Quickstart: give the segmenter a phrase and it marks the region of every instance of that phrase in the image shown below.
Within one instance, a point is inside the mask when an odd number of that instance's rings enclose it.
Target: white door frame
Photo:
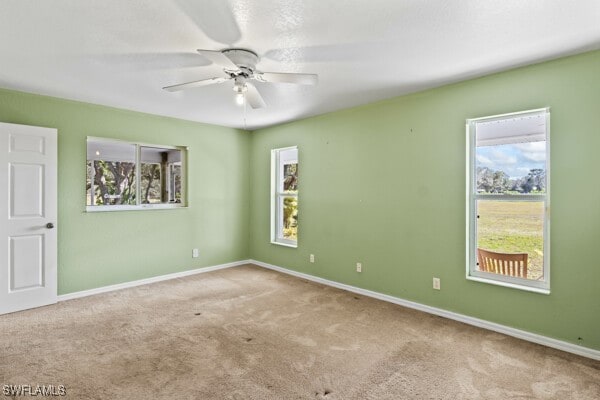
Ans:
[[[57,299],[57,129],[0,123],[0,314],[8,313],[55,303]]]

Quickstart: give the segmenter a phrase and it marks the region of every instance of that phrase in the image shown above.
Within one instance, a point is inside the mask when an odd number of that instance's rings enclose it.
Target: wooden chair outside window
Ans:
[[[477,251],[478,265],[480,271],[489,272],[516,277],[527,278],[528,262],[528,254],[524,253],[510,254],[494,252],[478,248]]]

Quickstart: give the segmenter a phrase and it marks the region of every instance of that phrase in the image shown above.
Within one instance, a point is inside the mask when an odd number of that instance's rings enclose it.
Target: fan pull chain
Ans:
[[[244,124],[244,130],[248,131],[247,130],[247,124],[246,120],[247,112],[247,105],[246,94],[244,93],[243,92],[244,100],[243,104],[244,108],[243,120]]]

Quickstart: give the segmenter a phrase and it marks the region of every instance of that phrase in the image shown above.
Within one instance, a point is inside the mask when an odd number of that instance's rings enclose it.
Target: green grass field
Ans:
[[[543,232],[544,202],[494,201],[478,201],[478,248],[499,252],[510,253],[528,253],[528,279],[542,279],[543,271]]]

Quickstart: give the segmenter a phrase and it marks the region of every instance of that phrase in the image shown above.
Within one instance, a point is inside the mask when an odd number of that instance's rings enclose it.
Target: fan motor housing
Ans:
[[[240,67],[245,67],[246,69],[253,70],[256,68],[256,64],[259,62],[259,58],[257,54],[249,50],[243,49],[228,49],[221,52],[234,63]]]

